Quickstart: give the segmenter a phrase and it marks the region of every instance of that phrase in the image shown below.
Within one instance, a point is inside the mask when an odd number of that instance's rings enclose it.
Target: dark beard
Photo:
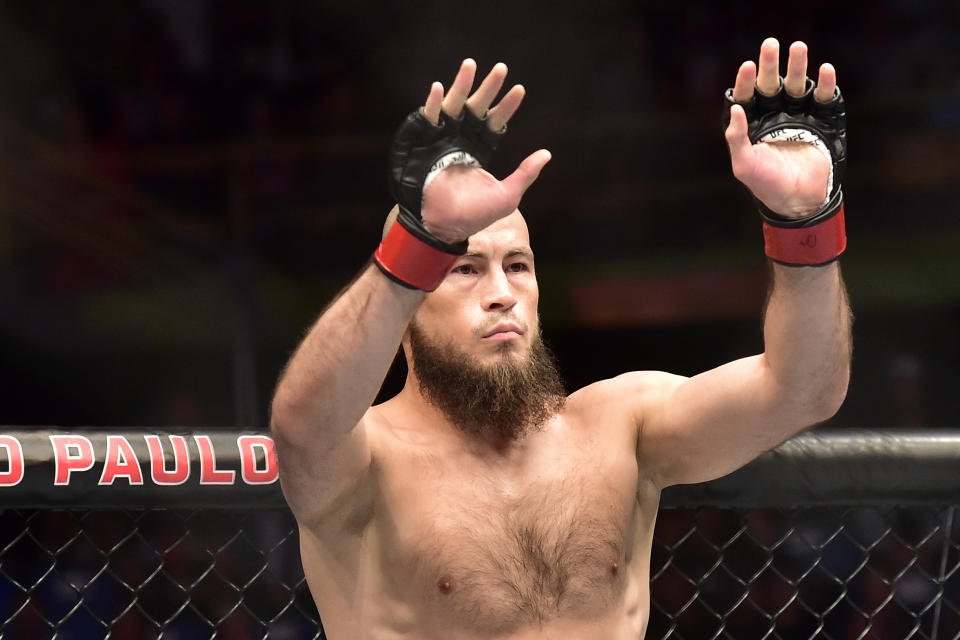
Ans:
[[[413,364],[419,383],[419,390],[426,400],[441,410],[451,423],[464,432],[495,444],[519,439],[530,431],[540,429],[545,422],[564,407],[566,393],[553,355],[538,335],[534,340],[529,358],[522,359],[504,354],[494,365],[481,365],[477,359],[449,344],[433,343],[415,324],[410,325],[410,338]]]

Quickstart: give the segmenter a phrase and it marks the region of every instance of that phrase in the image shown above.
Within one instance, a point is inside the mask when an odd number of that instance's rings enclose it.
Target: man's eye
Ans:
[[[465,275],[470,275],[473,271],[472,265],[465,264],[463,265],[459,265],[453,268],[453,273],[457,273]]]
[[[528,270],[528,267],[525,263],[519,262],[517,263],[513,263],[508,266],[508,269],[512,272],[522,272]]]

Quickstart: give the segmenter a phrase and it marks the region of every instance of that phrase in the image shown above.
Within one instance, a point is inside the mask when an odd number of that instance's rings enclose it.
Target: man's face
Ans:
[[[481,365],[489,365],[504,357],[525,359],[529,356],[532,344],[539,331],[537,312],[539,293],[526,223],[518,210],[470,237],[468,252],[457,260],[439,287],[427,296],[413,320],[419,330],[433,340],[454,345],[460,351],[476,358]]]
[[[467,254],[458,260],[436,291],[428,295],[411,323],[404,349],[410,355],[420,391],[428,402],[439,408],[451,423],[467,434],[498,444],[517,440],[530,431],[538,429],[565,405],[565,391],[552,354],[540,339],[537,312],[538,292],[526,226],[519,212],[515,213],[471,237]]]

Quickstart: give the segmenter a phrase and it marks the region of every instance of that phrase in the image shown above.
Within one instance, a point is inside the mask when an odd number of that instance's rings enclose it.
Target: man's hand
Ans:
[[[424,189],[422,211],[422,218],[429,231],[446,242],[461,241],[517,209],[523,193],[535,181],[543,167],[552,158],[548,151],[542,149],[527,157],[511,175],[501,181],[483,169],[461,165],[454,165],[443,170]],[[423,112],[432,123],[438,124],[441,110],[451,118],[459,118],[465,107],[482,120],[485,116],[488,129],[497,132],[503,129],[519,107],[524,97],[524,88],[520,85],[513,86],[494,107],[490,107],[503,85],[508,67],[502,63],[496,64],[474,93],[469,95],[475,79],[476,64],[471,58],[463,61],[458,73],[446,95],[440,82],[433,82]]]
[[[801,142],[763,142],[752,145],[748,135],[748,123],[743,107],[738,104],[730,108],[730,123],[725,133],[731,156],[733,173],[759,200],[773,211],[785,217],[796,218],[811,214],[825,203],[832,161],[826,154],[809,144]],[[754,85],[762,95],[773,95],[780,89],[779,62],[779,42],[769,37],[760,45],[759,68],[751,61],[746,61],[739,68],[733,91],[733,98],[736,102],[746,104],[754,98]],[[790,48],[786,76],[783,81],[787,95],[797,97],[803,95],[806,88],[807,62],[807,46],[801,42],[794,42]],[[836,73],[832,65],[825,63],[820,66],[814,97],[817,102],[826,103],[833,99],[836,86]]]

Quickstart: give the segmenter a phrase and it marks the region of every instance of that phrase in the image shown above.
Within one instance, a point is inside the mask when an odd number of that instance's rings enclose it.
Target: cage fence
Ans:
[[[651,597],[648,639],[775,638],[883,639],[960,638],[960,534],[950,497],[960,498],[954,478],[960,468],[960,433],[840,433],[800,435],[739,472],[713,483],[668,489],[657,521],[650,568]],[[59,462],[79,456],[41,455],[50,435],[14,434],[27,452],[21,481],[0,491],[0,638],[40,640],[228,638],[232,640],[324,638],[321,622],[302,573],[296,524],[284,505],[276,482],[265,482],[274,459],[266,447],[245,461],[237,433],[212,434],[206,473],[220,473],[221,484],[202,484],[204,445],[197,445],[191,481],[175,486],[100,484],[110,460],[105,436],[87,433],[97,463],[59,487],[52,484]],[[153,465],[142,433],[125,433],[145,478]],[[170,456],[158,468],[172,473]],[[16,466],[8,450],[7,475]],[[233,470],[233,484],[222,478]]]

